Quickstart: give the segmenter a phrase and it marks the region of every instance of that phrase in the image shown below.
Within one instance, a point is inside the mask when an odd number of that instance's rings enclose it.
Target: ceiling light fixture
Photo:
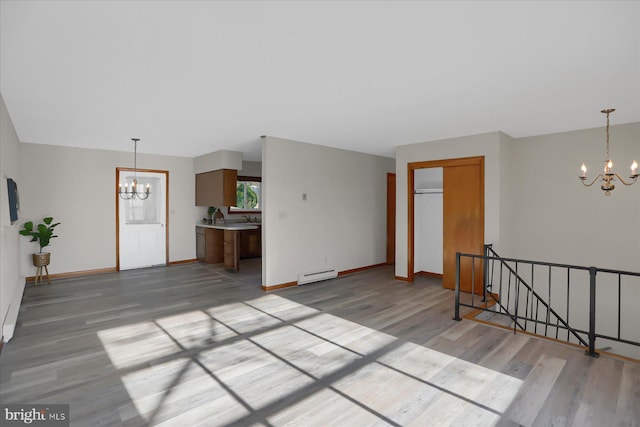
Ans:
[[[122,183],[119,183],[119,194],[122,199],[129,200],[136,199],[144,200],[148,198],[150,194],[150,186],[148,182],[144,191],[138,191],[137,178],[137,144],[140,139],[138,138],[131,138],[134,143],[134,178],[130,189],[127,183],[124,184],[124,189]]]
[[[593,185],[599,178],[602,181],[601,188],[608,197],[615,188],[614,182],[616,178],[625,185],[629,186],[635,183],[638,177],[638,163],[634,160],[631,165],[631,169],[630,182],[626,182],[619,174],[613,172],[613,163],[610,156],[609,127],[609,115],[616,110],[614,109],[606,109],[601,111],[602,113],[606,114],[606,157],[604,169],[604,172],[595,177],[591,183],[587,184],[586,181],[587,177],[586,175],[587,169],[585,163],[582,163],[581,170],[582,172],[579,178],[584,186],[589,187]]]

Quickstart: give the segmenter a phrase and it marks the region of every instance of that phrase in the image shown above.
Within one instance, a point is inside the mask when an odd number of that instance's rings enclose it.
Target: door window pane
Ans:
[[[144,200],[136,198],[128,200],[122,200],[119,202],[124,204],[125,212],[125,220],[127,224],[161,224],[161,208],[162,199],[161,195],[163,190],[160,184],[160,179],[155,177],[145,177],[137,176],[137,186],[139,191],[144,192],[147,184],[150,184],[150,193],[148,198]],[[124,182],[131,188],[133,181],[136,177],[132,175],[125,177]]]

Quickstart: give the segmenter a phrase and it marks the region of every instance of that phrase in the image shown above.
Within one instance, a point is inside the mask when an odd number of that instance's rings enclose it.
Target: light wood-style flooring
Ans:
[[[577,349],[467,321],[455,322],[453,318],[453,291],[444,290],[438,280],[418,276],[414,284],[393,280],[393,267],[383,267],[319,283],[267,293],[260,290],[260,260],[245,260],[239,274],[227,273],[219,266],[191,264],[145,269],[53,281],[52,286],[27,287],[14,339],[4,346],[0,360],[0,402],[5,403],[69,403],[72,426],[217,426],[221,425],[302,426],[440,426],[640,426],[640,365],[606,357],[590,358]]]

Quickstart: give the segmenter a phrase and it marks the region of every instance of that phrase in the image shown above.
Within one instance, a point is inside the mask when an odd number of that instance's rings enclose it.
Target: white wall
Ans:
[[[511,195],[515,188],[513,182],[512,176],[518,173],[518,166],[513,160],[513,153],[514,139],[500,131],[499,135],[500,187],[500,242],[493,242],[485,240],[485,243],[495,243],[494,249],[502,252],[508,254],[512,253],[514,232],[511,230],[516,230],[514,213],[511,208],[512,202],[512,197]]]
[[[56,229],[58,236],[48,249],[52,254],[50,273],[61,273],[114,267],[116,263],[115,218],[116,167],[132,167],[133,153],[32,144],[21,144],[20,165],[22,173],[20,186],[22,221],[30,220],[39,221],[45,216],[52,216],[61,223]],[[152,155],[138,153],[138,168],[169,170],[169,251],[170,261],[195,259],[195,235],[194,226],[200,214],[194,204],[195,180],[192,158]],[[29,255],[38,249],[36,243],[29,243],[27,238],[22,237],[21,270],[24,275],[33,276],[36,272]]]
[[[407,220],[408,216],[407,187],[407,163],[414,162],[480,156],[485,156],[485,242],[499,244],[500,238],[501,204],[500,184],[502,163],[500,157],[501,131],[438,141],[398,146],[396,150],[396,191],[397,195],[396,212],[396,275],[400,277],[408,277],[407,253],[408,227]]]
[[[578,178],[582,161],[588,165],[591,179],[603,169],[605,157],[605,130],[601,128],[591,129],[516,139],[509,145],[511,161],[509,177],[509,252],[500,255],[518,258],[640,272],[640,181],[629,188],[619,183],[610,196],[605,196],[598,183],[589,188],[583,187]],[[612,126],[610,132],[611,154],[615,170],[626,178],[630,173],[629,165],[633,159],[640,160],[640,123]],[[596,317],[598,330],[615,335],[617,323],[617,278],[601,273],[596,276],[598,281]],[[640,341],[640,279],[623,278],[622,307],[623,334],[628,338]],[[570,316],[574,326],[585,329],[588,325],[588,279],[586,274],[573,273]],[[551,301],[560,314],[565,312],[566,288],[561,277],[551,288]],[[597,347],[612,346],[615,351],[631,357],[640,357],[640,348],[598,340]]]
[[[271,286],[296,281],[299,273],[313,272],[329,267],[342,271],[386,262],[386,173],[395,171],[393,159],[266,136],[263,140],[263,286]],[[302,200],[303,193],[307,195],[307,201]]]
[[[415,259],[414,266],[414,273],[419,272],[425,272],[443,274],[443,193],[425,193],[415,195],[414,206],[415,211],[414,236],[414,255]]]
[[[10,220],[6,178],[13,178],[17,183],[19,191],[23,190],[22,174],[19,167],[20,145],[17,135],[1,94],[0,97],[0,230],[0,331],[4,331],[5,322],[10,304],[19,304],[21,298],[24,281],[20,276],[19,263],[19,255],[20,238],[25,238],[18,235],[18,224],[11,225]]]
[[[485,155],[485,243],[495,243],[503,256],[638,271],[640,267],[640,182],[628,188],[619,183],[611,196],[606,197],[596,184],[590,188],[583,187],[578,179],[581,162],[587,162],[591,178],[601,171],[605,154],[605,135],[603,127],[592,129],[515,139],[500,132],[401,146],[396,148],[397,184],[397,224],[396,275],[406,276],[407,212],[406,191],[408,162]],[[625,177],[629,175],[629,165],[633,159],[640,159],[640,123],[611,126],[611,152],[615,169]]]
[[[512,162],[514,169],[510,175],[512,187],[510,209],[513,225],[511,231],[513,241],[512,256],[530,259],[636,271],[640,271],[640,182],[630,188],[618,183],[611,196],[605,196],[597,183],[587,189],[579,182],[580,166],[583,161],[589,166],[588,176],[593,177],[603,169],[605,153],[605,134],[603,128],[584,130],[517,139],[512,145]],[[612,158],[615,170],[626,178],[630,172],[629,166],[633,159],[640,160],[640,123],[612,126],[610,134]]]
[[[262,177],[262,161],[246,161],[242,160],[242,169],[238,170],[238,175],[241,176]]]
[[[433,190],[437,189],[442,190],[443,188],[443,168],[439,167],[435,167],[433,168],[428,168],[416,169],[414,172],[414,190],[418,190],[422,189]]]
[[[194,170],[195,173],[199,173],[222,169],[233,169],[238,170],[243,168],[242,153],[240,152],[225,150],[220,150],[218,151],[195,157],[193,160]]]
[[[422,193],[418,191],[414,196],[414,272],[425,272],[443,274],[443,168],[425,168],[414,170],[414,190],[440,190],[440,193]]]

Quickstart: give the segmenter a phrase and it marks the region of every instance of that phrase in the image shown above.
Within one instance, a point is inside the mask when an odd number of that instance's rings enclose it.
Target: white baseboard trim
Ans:
[[[24,276],[20,276],[18,282],[15,292],[6,315],[2,329],[2,334],[4,342],[8,342],[13,336],[16,325],[22,299],[26,283]]]

